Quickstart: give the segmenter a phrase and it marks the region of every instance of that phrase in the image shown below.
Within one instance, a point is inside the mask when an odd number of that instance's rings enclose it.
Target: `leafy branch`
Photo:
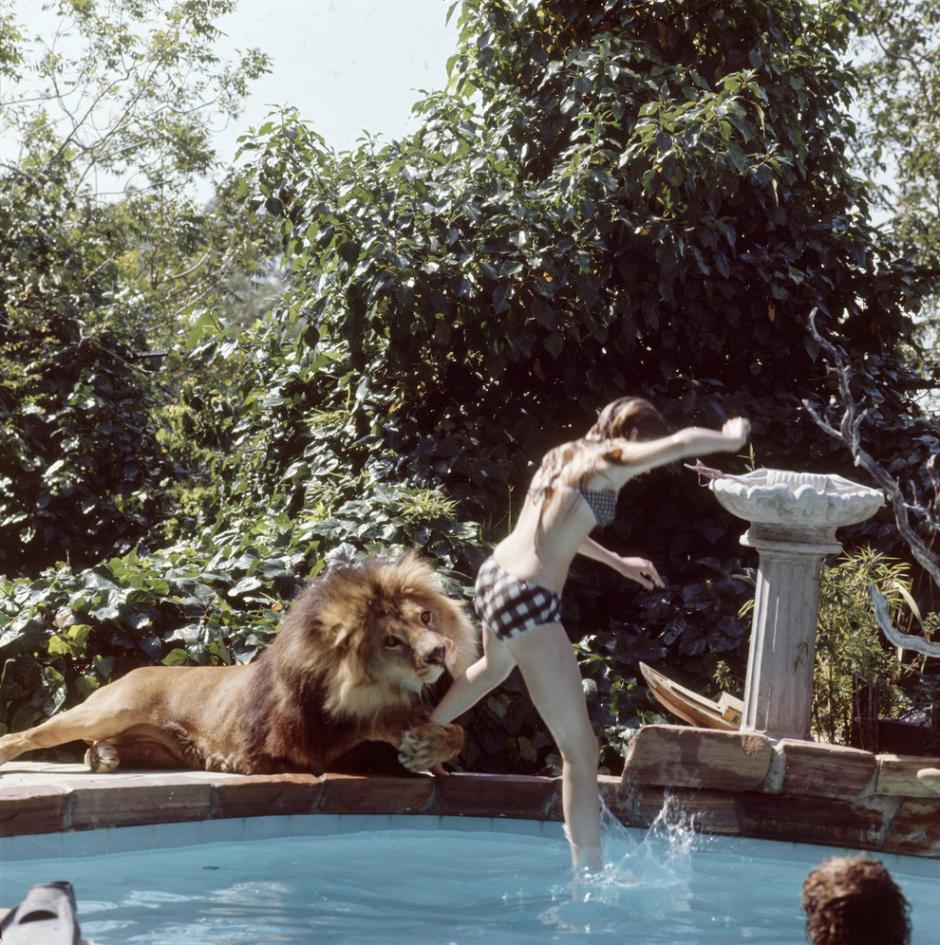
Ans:
[[[886,492],[892,507],[897,528],[916,560],[930,576],[936,585],[940,588],[940,559],[936,556],[911,523],[911,512],[926,521],[930,530],[937,530],[940,526],[935,512],[940,494],[940,479],[937,474],[937,453],[932,454],[926,465],[935,496],[930,504],[907,501],[900,482],[862,446],[862,426],[869,414],[869,408],[861,408],[852,391],[852,375],[844,352],[820,332],[816,324],[818,310],[814,307],[808,319],[808,326],[813,339],[829,355],[831,371],[836,375],[843,412],[837,426],[808,399],[803,400],[804,407],[822,431],[847,446],[856,465],[866,470]],[[893,643],[900,634],[896,631],[889,632],[885,624],[890,625],[884,600],[876,588],[870,587],[870,593],[875,604],[879,623]],[[929,655],[940,655],[940,646],[921,641],[929,650],[907,645]],[[906,640],[917,639],[905,635]]]

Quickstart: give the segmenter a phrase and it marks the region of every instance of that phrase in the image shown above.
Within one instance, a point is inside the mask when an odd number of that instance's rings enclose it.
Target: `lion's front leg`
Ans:
[[[425,771],[456,758],[461,752],[464,742],[464,731],[461,726],[454,724],[442,724],[427,722],[408,729],[403,735],[399,748],[399,761],[406,768],[414,772]]]
[[[428,709],[421,708],[387,715],[376,728],[363,737],[368,740],[383,741],[398,749],[400,762],[405,768],[414,772],[422,772],[458,757],[464,743],[464,729],[457,724],[440,724],[427,721]]]

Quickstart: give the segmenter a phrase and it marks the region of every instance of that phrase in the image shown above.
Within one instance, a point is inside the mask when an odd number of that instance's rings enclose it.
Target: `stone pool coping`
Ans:
[[[279,815],[328,814],[417,814],[546,820],[561,820],[559,779],[529,776],[456,773],[443,777],[421,776],[364,776],[329,773],[319,776],[308,774],[243,775],[201,771],[126,771],[110,774],[93,774],[82,765],[13,761],[0,768],[0,837],[109,827]],[[605,792],[617,788],[619,778],[603,778]]]
[[[703,832],[812,843],[940,859],[940,757],[880,754],[847,747],[793,739],[774,740],[757,733],[729,732],[675,725],[651,725],[642,727],[629,744],[623,776],[627,811],[642,823],[655,816],[668,792],[681,808],[695,816],[695,828]]]
[[[916,778],[922,769],[940,769],[940,758],[914,758],[793,740],[773,742],[764,736],[667,725],[643,727],[630,743],[623,777],[601,776],[598,783],[605,803],[627,827],[647,827],[657,818],[668,795],[700,832],[799,842],[940,858],[940,784]],[[412,814],[561,821],[560,780],[546,777],[457,773],[443,777],[280,774],[261,777],[200,771],[125,771],[96,775],[80,766],[16,760],[0,768],[0,837],[111,827],[283,815],[324,814]]]

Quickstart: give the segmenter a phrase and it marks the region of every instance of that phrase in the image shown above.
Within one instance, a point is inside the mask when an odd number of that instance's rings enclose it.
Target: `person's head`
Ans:
[[[659,438],[667,435],[669,431],[665,422],[661,415],[649,401],[638,397],[623,397],[607,404],[600,413],[597,420],[584,437],[589,440],[600,440],[618,438],[641,441]]]
[[[909,904],[883,864],[863,856],[850,857],[833,857],[826,860],[809,873],[803,884],[802,905],[807,917],[806,932],[811,945],[908,945],[910,939]]]
[[[569,483],[580,481],[601,469],[608,457],[605,453],[605,441],[621,438],[638,441],[654,439],[667,435],[669,431],[662,417],[649,401],[638,397],[623,397],[607,404],[601,411],[596,421],[584,436],[555,448],[545,455],[532,484],[533,489],[551,491],[559,476]]]

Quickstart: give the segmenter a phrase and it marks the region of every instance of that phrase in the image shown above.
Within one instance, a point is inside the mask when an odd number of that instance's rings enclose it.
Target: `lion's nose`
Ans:
[[[423,654],[424,662],[428,664],[440,664],[444,662],[446,652],[445,647],[442,643],[427,650]]]

